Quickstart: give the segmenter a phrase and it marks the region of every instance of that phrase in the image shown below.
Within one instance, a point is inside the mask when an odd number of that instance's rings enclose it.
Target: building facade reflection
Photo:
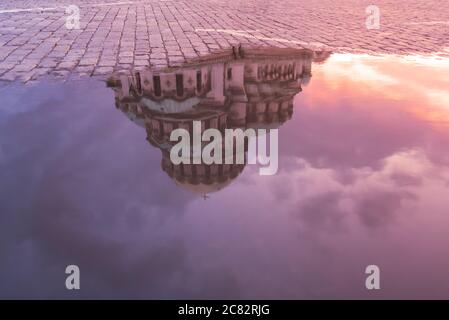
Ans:
[[[192,133],[192,121],[201,121],[201,131],[211,128],[220,130],[240,128],[269,129],[277,128],[292,117],[293,109],[293,99],[310,80],[313,61],[322,62],[329,56],[329,52],[300,49],[264,48],[250,48],[234,47],[229,50],[186,62],[181,67],[158,70],[148,70],[112,76],[107,83],[115,91],[115,105],[132,121],[146,130],[148,140],[150,144],[160,149],[162,153],[161,167],[179,186],[202,195],[217,191],[228,185],[243,171],[245,164],[184,164],[174,165],[170,159],[170,149],[176,142],[170,141],[170,133],[177,128],[183,128]],[[247,141],[243,149],[247,152]]]

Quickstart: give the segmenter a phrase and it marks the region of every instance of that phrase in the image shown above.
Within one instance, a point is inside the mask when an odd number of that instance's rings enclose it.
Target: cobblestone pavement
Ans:
[[[0,81],[31,81],[45,75],[64,78],[82,75],[105,75],[117,70],[135,67],[175,65],[187,58],[193,58],[238,43],[263,45],[315,47],[319,46],[340,52],[360,52],[410,54],[414,53],[425,54],[434,53],[449,57],[449,0],[443,0],[281,0],[128,0],[3,0],[0,4]],[[66,28],[66,9],[67,5],[77,5],[80,9],[80,30],[70,30]],[[380,10],[380,29],[367,29],[365,23],[367,16],[366,7],[371,4],[377,5]]]

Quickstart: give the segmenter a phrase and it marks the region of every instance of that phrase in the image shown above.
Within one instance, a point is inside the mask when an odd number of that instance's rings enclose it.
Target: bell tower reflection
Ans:
[[[305,49],[255,48],[234,47],[229,50],[186,62],[181,67],[158,70],[148,70],[111,76],[106,84],[115,91],[115,105],[134,122],[146,130],[148,142],[162,151],[161,168],[180,186],[201,195],[206,199],[208,194],[222,189],[228,185],[243,171],[245,164],[184,164],[174,165],[170,159],[170,149],[176,142],[170,141],[170,133],[177,128],[184,128],[192,134],[193,121],[201,121],[201,131],[211,128],[219,129],[223,134],[226,128],[239,128],[270,129],[277,128],[293,116],[293,99],[310,80],[313,60],[323,62],[331,52],[317,52]],[[248,151],[246,140],[244,150]]]

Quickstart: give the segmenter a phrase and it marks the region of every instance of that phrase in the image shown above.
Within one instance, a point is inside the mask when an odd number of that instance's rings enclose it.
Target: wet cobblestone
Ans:
[[[363,1],[349,0],[333,1],[295,0],[277,1],[249,0],[245,1],[223,0],[156,1],[82,0],[4,0],[0,5],[0,81],[31,81],[48,74],[64,78],[72,74],[83,75],[104,75],[116,70],[154,66],[176,65],[187,59],[210,53],[238,43],[253,45],[266,45],[284,47],[320,47],[339,52],[391,53],[396,54],[436,54],[449,57],[449,0],[391,0]],[[70,5],[77,5],[80,9],[80,30],[66,29],[66,7]],[[372,4],[380,8],[380,29],[369,29],[364,25],[367,17],[366,7]]]

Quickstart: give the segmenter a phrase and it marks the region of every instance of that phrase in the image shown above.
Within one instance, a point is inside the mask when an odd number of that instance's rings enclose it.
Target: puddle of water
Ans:
[[[0,129],[0,297],[61,298],[437,298],[448,298],[449,286],[448,232],[449,126],[449,60],[431,57],[371,56],[288,51],[272,53],[248,50],[244,52],[229,52],[192,62],[179,69],[151,71],[113,76],[106,83],[94,80],[1,88]],[[279,172],[272,176],[259,176],[257,165],[215,166],[193,165],[189,168],[173,165],[168,158],[170,131],[198,119],[207,128],[279,128]],[[75,292],[64,290],[65,267],[70,264],[79,265],[82,276],[82,290]],[[365,289],[365,266],[377,264],[381,271],[381,290],[374,292]]]

